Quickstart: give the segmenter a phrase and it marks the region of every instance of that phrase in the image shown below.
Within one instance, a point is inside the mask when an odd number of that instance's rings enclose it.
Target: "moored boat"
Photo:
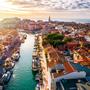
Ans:
[[[40,87],[39,82],[36,86],[35,90],[40,90]]]
[[[11,58],[7,58],[5,61],[4,66],[5,70],[8,71],[14,68],[15,64],[15,60],[14,62]]]
[[[40,66],[40,62],[39,62],[38,58],[34,58],[32,61],[32,70],[35,71],[39,71]]]
[[[20,53],[15,53],[12,55],[12,59],[15,61],[18,61],[20,57]]]
[[[15,64],[14,60],[12,63],[11,61],[11,64],[9,66],[5,65],[5,70],[8,71],[14,68]]]
[[[7,72],[3,74],[2,79],[5,85],[6,84],[9,82],[9,81],[12,75],[13,71],[7,71]]]
[[[34,58],[32,59],[37,58],[37,52],[33,52],[32,57]]]
[[[32,71],[38,71],[38,67],[36,66],[35,65],[33,61],[32,66]]]
[[[26,33],[25,35],[24,33],[23,38],[26,39],[27,37]]]
[[[41,80],[40,79],[40,75],[38,74],[36,74],[35,79],[37,81]]]

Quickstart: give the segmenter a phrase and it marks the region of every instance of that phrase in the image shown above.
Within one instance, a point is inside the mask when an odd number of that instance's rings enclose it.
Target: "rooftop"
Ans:
[[[48,63],[48,67],[51,68],[51,72],[53,77],[56,78],[60,76],[67,75],[65,74],[71,73],[76,71],[76,69],[66,60],[64,55],[62,51],[58,51],[58,50],[51,47],[49,47],[48,49],[47,47],[47,52],[48,52],[50,59],[49,57]]]
[[[63,79],[57,82],[56,84],[57,86],[57,90],[60,89],[60,90],[64,90],[62,89],[61,89],[61,84],[65,90],[77,90],[78,87],[80,90],[89,90],[90,88],[90,83],[88,82],[87,81],[85,78],[80,78],[82,79],[77,78],[79,79]],[[59,88],[59,87],[60,87],[60,88]]]
[[[76,63],[81,62],[85,65],[90,65],[89,60],[90,62],[90,52],[89,51],[90,49],[84,48],[80,48],[76,50],[75,49],[74,56],[74,60]]]
[[[63,69],[61,66],[58,70],[57,68],[55,72],[52,72],[52,76],[55,78],[68,74],[76,71],[76,70],[69,62],[65,62],[63,65]],[[61,68],[61,69],[60,70],[60,68]]]

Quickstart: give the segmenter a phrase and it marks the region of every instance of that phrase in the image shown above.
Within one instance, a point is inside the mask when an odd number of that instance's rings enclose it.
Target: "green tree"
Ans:
[[[73,39],[70,37],[65,37],[63,41],[66,43],[68,42],[72,42]]]
[[[71,42],[73,39],[69,37],[64,37],[64,35],[62,34],[56,33],[52,33],[54,34],[49,34],[44,37],[43,40],[43,45],[49,44],[53,46],[54,47],[60,47],[58,46],[63,45],[67,43],[67,42]]]

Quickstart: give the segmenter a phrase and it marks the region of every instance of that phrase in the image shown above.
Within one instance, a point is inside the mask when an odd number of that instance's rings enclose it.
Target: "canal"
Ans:
[[[19,62],[17,62],[14,68],[13,76],[12,77],[10,81],[6,87],[5,90],[35,90],[36,83],[33,77],[32,70],[31,71],[32,66],[31,68],[32,62],[32,55],[34,43],[34,36],[32,35],[27,35],[27,40],[26,38],[25,43],[22,44],[20,48],[20,52],[21,58],[20,56]]]

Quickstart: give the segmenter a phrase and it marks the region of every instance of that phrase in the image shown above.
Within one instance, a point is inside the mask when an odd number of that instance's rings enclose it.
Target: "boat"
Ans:
[[[38,74],[36,74],[35,80],[38,81],[40,80],[40,75]]]
[[[36,86],[35,90],[40,90],[40,87],[39,82]]]
[[[33,63],[32,66],[32,71],[38,71],[38,69]]]
[[[6,71],[8,71],[14,68],[15,64],[14,60],[12,63],[11,61],[11,65],[7,67],[6,65],[5,67]]]
[[[9,82],[9,81],[12,75],[13,71],[7,71],[7,72],[3,74],[2,79],[5,85],[6,84]]]
[[[25,35],[24,33],[23,38],[26,39],[27,37],[26,33]]]
[[[6,71],[8,71],[14,68],[15,64],[15,61],[12,60],[12,58],[8,58],[5,60],[4,67]]]
[[[35,50],[32,55],[33,60],[35,58],[37,58],[37,52]]]
[[[33,59],[32,64],[32,71],[38,71],[38,66],[37,61]]]
[[[32,70],[35,71],[39,71],[40,67],[40,62],[38,57],[37,57],[33,59],[32,62]]]
[[[15,53],[12,55],[12,59],[15,61],[18,61],[20,57],[20,53]]]

